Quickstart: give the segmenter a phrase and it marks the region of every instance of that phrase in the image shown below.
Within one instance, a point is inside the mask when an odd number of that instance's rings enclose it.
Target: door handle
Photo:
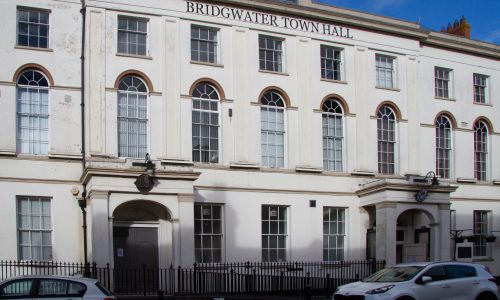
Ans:
[[[474,285],[478,285],[481,283],[479,282],[475,281],[471,283]]]
[[[447,289],[452,287],[448,285],[443,285],[442,288],[447,288]]]

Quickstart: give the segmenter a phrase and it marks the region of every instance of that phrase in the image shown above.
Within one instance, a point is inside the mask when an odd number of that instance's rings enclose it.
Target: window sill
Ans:
[[[459,177],[455,180],[459,183],[475,183],[478,181],[474,178],[467,178]]]
[[[17,49],[32,50],[46,52],[53,52],[53,49],[49,48],[43,48],[35,47],[25,46],[17,45],[16,44],[15,49]]]
[[[347,81],[339,80],[329,79],[325,78],[321,78],[320,80],[326,82],[334,83],[343,84],[348,84],[348,82]]]
[[[489,257],[479,257],[477,258],[472,258],[472,262],[487,262],[496,261],[493,258]]]
[[[376,90],[377,89],[392,91],[399,92],[402,91],[398,88],[391,88],[385,87],[375,86]]]
[[[494,106],[490,103],[487,103],[473,102],[473,104],[481,106],[493,107]]]
[[[285,76],[289,76],[289,74],[284,72],[281,72],[271,71],[259,69],[259,72],[262,73],[273,74]]]
[[[452,98],[448,98],[435,96],[434,98],[438,100],[441,100],[452,101],[456,102],[456,99]]]
[[[195,61],[191,60],[190,62],[191,64],[202,65],[208,66],[217,67],[223,68],[224,66],[224,65],[216,63],[205,62],[201,61]]]
[[[154,59],[151,56],[147,55],[137,55],[122,53],[116,53],[116,56],[123,57],[135,58],[151,60]]]

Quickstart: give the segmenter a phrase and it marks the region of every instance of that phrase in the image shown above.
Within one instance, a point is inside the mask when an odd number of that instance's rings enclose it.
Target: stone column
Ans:
[[[440,244],[436,243],[435,247],[438,247],[436,252],[437,254],[435,260],[447,261],[452,259],[450,256],[451,251],[450,226],[450,204],[439,204],[438,209],[439,219],[436,230],[436,235],[438,235],[439,243]]]
[[[108,203],[109,191],[91,191],[89,197],[89,205],[87,208],[87,212],[89,219],[89,223],[88,242],[90,251],[89,252],[89,262],[95,262],[99,266],[104,266],[108,263],[112,262],[111,256],[112,252],[112,232],[110,231],[109,220],[109,208]]]
[[[384,203],[376,204],[376,260],[385,260],[388,266],[396,264],[396,220],[397,222],[396,203]]]
[[[192,266],[195,260],[194,249],[194,194],[178,194],[179,210],[179,219],[178,226],[174,226],[176,232],[178,232],[178,239],[176,249],[179,249],[179,253],[175,255],[180,259],[180,263],[183,267]]]

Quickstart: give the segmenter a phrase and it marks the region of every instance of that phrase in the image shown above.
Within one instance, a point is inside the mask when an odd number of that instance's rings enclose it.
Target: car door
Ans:
[[[86,290],[86,286],[81,283],[63,279],[41,278],[39,282],[37,293],[35,293],[35,299],[53,300],[81,300]]]
[[[425,271],[415,280],[416,284],[412,287],[413,293],[417,299],[421,299],[423,300],[428,299],[451,300],[456,300],[455,298],[451,297],[444,270],[442,266],[438,265],[439,266],[433,266]],[[432,281],[423,283],[421,281],[422,276],[427,276],[432,278]]]
[[[0,299],[14,299],[23,300],[27,299],[31,300],[35,284],[35,279],[18,279],[16,280],[8,281],[0,286]]]
[[[444,269],[447,280],[446,279],[447,283],[450,287],[450,292],[454,299],[460,300],[463,299],[463,300],[474,299],[478,292],[479,284],[479,280],[477,276],[475,268],[471,266],[455,264],[444,265]]]

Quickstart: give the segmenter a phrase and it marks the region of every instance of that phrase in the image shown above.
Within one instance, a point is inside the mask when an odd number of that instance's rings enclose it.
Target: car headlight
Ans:
[[[389,285],[385,286],[378,288],[367,291],[366,294],[379,294],[384,293],[388,291],[394,287],[394,285]]]

